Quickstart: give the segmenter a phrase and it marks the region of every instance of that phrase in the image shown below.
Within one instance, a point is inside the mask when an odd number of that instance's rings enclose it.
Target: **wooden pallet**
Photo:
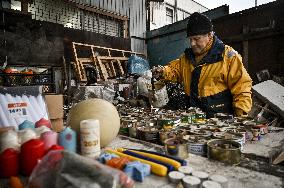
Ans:
[[[76,75],[80,83],[86,83],[87,79],[85,70],[84,66],[87,65],[91,65],[95,67],[98,71],[98,80],[102,80],[104,81],[110,78],[119,77],[117,76],[122,76],[126,73],[123,67],[123,63],[127,63],[129,55],[138,55],[144,57],[146,56],[144,54],[130,51],[110,48],[99,46],[92,45],[88,44],[84,44],[80,43],[72,42],[73,53],[75,61],[74,64]],[[88,58],[78,57],[77,49],[79,49],[80,48],[87,48],[91,50],[92,56]],[[103,55],[98,54],[97,52],[101,52]]]

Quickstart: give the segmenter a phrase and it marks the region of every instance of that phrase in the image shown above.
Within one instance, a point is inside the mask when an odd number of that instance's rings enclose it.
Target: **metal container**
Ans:
[[[165,140],[165,144],[166,152],[168,155],[179,157],[179,158],[184,159],[188,158],[188,153],[187,140],[175,138],[172,138]]]
[[[222,162],[230,164],[236,164],[240,163],[241,157],[241,144],[237,142],[229,140],[215,139],[213,140],[212,140],[207,143],[208,157],[210,159],[216,160]]]
[[[207,154],[207,146],[206,142],[197,142],[189,141],[188,144],[188,149],[189,153],[195,154],[197,155],[206,156]]]

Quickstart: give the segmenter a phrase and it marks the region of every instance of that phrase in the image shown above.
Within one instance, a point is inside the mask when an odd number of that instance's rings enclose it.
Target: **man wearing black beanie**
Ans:
[[[209,18],[202,14],[195,12],[189,18],[187,26],[187,35],[190,45],[178,59],[171,61],[168,65],[161,67],[154,67],[153,72],[154,76],[167,80],[183,83],[186,94],[190,96],[190,105],[194,107],[199,107],[207,114],[207,118],[214,117],[214,113],[223,113],[232,114],[236,116],[246,116],[251,109],[252,104],[251,93],[252,81],[244,67],[242,61],[241,55],[231,47],[225,44],[214,35],[212,22]]]

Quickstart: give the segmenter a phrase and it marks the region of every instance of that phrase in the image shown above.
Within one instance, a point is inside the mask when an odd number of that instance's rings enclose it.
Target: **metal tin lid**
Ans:
[[[173,171],[168,174],[169,178],[170,181],[176,183],[181,180],[183,180],[181,179],[185,177],[186,176],[182,173],[177,171]]]
[[[209,175],[208,174],[208,173],[200,171],[194,171],[193,170],[192,175],[201,179],[207,179]]]
[[[188,166],[182,166],[178,168],[178,171],[187,175],[190,175],[192,173],[193,169],[192,167]]]
[[[198,185],[202,182],[201,181],[198,177],[190,176],[185,176],[182,180],[184,184],[191,186]]]
[[[222,188],[222,187],[219,183],[212,181],[204,181],[202,184],[202,188]]]
[[[229,181],[228,180],[226,177],[219,175],[211,175],[209,178],[210,180],[221,183],[225,183]]]

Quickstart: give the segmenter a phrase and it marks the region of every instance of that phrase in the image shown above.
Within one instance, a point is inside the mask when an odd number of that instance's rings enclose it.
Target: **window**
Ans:
[[[166,23],[169,24],[173,23],[173,9],[172,9],[168,7],[166,7]]]

